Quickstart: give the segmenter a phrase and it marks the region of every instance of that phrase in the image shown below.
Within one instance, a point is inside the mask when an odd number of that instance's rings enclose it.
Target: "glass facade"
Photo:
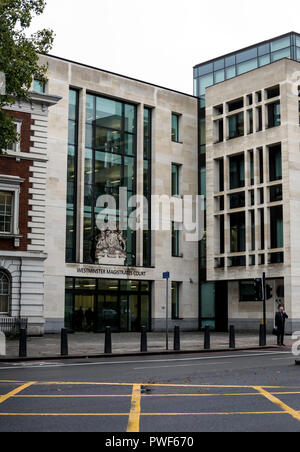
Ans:
[[[78,131],[79,109],[79,92],[75,90],[71,89],[69,93],[69,99],[68,140],[68,154],[67,177],[67,197],[66,240],[66,262],[76,262],[76,235],[77,191],[77,171],[78,149]]]
[[[110,326],[113,332],[139,332],[142,326],[146,326],[149,332],[151,329],[151,283],[147,281],[96,279],[81,278],[66,278],[66,282],[65,323],[66,327],[76,331],[97,332],[104,332],[106,327]]]
[[[289,58],[300,62],[300,35],[293,32],[283,36],[236,52],[209,62],[198,65],[194,67],[194,95],[200,98],[201,106],[205,106],[205,92],[206,88],[213,85],[224,81],[284,58]]]
[[[194,67],[194,95],[199,98],[199,194],[206,197],[206,125],[205,102],[205,92],[207,87],[211,86],[284,58],[289,58],[300,62],[300,34],[290,33],[252,46],[198,65]],[[206,233],[199,245],[199,276],[200,282],[199,295],[200,329],[209,324],[211,328],[218,328],[219,319],[224,315],[218,303],[219,299],[216,294],[221,293],[222,287],[224,292],[224,283],[216,282],[207,282],[206,267]],[[281,159],[278,152],[270,157],[270,180],[277,180],[281,178]],[[274,103],[269,112],[269,127],[280,125],[280,105]],[[233,138],[243,132],[239,126],[241,126],[241,118],[234,118],[228,126]],[[257,107],[258,124],[257,131],[262,130],[262,109]],[[249,125],[247,133],[253,133],[253,117],[248,118]],[[242,262],[232,262],[232,265],[245,264]],[[252,105],[253,99],[249,98],[248,103]],[[253,171],[251,176],[253,180]]]
[[[99,232],[96,223],[97,218],[106,207],[97,207],[97,199],[103,195],[112,195],[116,202],[116,210],[110,212],[117,218],[117,228],[120,224],[120,209],[119,188],[126,188],[128,199],[136,194],[136,177],[137,117],[136,106],[115,100],[88,94],[86,101],[86,141],[85,164],[85,191],[84,214],[84,263],[95,263],[95,254],[96,238]],[[135,232],[129,229],[122,232],[127,241],[127,265],[135,265]],[[128,207],[128,217],[136,209]]]

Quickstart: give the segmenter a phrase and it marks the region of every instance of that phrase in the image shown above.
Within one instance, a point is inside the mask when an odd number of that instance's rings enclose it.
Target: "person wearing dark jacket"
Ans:
[[[286,314],[283,306],[279,306],[279,310],[276,314],[275,319],[275,328],[277,331],[277,345],[282,346],[284,346],[285,325],[286,318],[287,319],[288,319],[288,315]]]

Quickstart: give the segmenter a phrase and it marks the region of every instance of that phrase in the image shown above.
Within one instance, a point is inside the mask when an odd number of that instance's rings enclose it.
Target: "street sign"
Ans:
[[[163,279],[169,279],[170,277],[170,272],[167,272],[163,273]]]

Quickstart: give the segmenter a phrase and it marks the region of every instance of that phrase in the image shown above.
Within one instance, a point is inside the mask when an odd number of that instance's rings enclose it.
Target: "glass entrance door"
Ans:
[[[139,299],[139,295],[120,295],[120,330],[127,332],[140,332],[140,320]]]
[[[110,326],[112,331],[116,332],[119,331],[119,317],[118,296],[116,295],[103,294],[98,296],[97,313],[97,320],[96,331],[100,332],[105,330],[106,326]]]

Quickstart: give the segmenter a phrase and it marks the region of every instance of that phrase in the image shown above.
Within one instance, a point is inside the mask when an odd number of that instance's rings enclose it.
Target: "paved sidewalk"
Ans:
[[[83,356],[100,355],[104,353],[104,334],[82,333],[77,333],[68,335],[69,349],[69,356]],[[27,355],[29,358],[60,357],[60,334],[53,334],[42,337],[29,337],[27,340]],[[116,334],[112,333],[112,350],[113,354],[127,354],[140,352],[140,333],[124,333]],[[191,332],[189,333],[181,332],[181,351],[198,351],[204,349],[204,334],[200,332]],[[166,352],[166,337],[164,333],[148,333],[148,352]],[[259,336],[254,334],[236,333],[236,349],[259,348]],[[211,349],[218,350],[222,350],[229,349],[229,334],[225,333],[211,333]],[[7,340],[6,345],[7,354],[5,358],[17,358],[19,353],[19,344],[18,340]],[[276,337],[267,335],[267,346],[276,346],[277,342]],[[169,350],[173,351],[173,334],[169,334]],[[285,345],[289,348],[292,344],[291,336],[286,336]],[[4,360],[5,356],[0,358]]]

